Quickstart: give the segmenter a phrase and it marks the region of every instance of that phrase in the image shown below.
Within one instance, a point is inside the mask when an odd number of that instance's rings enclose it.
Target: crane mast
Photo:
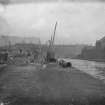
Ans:
[[[49,41],[49,46],[46,57],[47,62],[55,62],[56,61],[55,56],[55,52],[53,51],[54,47],[55,35],[56,35],[57,23],[58,25],[57,21],[54,28],[54,32],[53,35],[52,35],[50,40]]]
[[[54,33],[52,39],[52,47],[54,44],[55,37],[57,25],[59,23],[56,22],[54,29]]]

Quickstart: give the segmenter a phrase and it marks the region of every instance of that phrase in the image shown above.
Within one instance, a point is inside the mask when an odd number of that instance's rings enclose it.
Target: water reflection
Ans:
[[[102,80],[104,80],[105,83],[105,63],[101,62],[90,61],[84,60],[70,59],[66,59],[72,62],[73,67],[75,67],[82,71],[87,73],[93,76],[93,77],[98,78]]]

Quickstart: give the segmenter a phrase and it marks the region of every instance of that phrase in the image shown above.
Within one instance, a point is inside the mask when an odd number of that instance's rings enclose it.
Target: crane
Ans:
[[[49,39],[49,44],[46,56],[46,61],[49,62],[55,62],[56,61],[55,56],[54,48],[54,44],[56,32],[57,27],[58,23],[56,22],[54,29],[54,31],[53,36],[52,34],[50,41]]]

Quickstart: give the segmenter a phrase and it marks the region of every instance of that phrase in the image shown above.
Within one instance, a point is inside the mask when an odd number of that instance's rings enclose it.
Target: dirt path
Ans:
[[[54,104],[65,105],[69,104],[76,105],[104,105],[105,101],[105,86],[100,80],[96,79],[91,76],[80,71],[75,69],[76,68],[68,69],[64,69],[55,65],[50,65],[45,68],[41,69],[43,68],[36,66],[28,65],[26,66],[9,66],[5,68],[4,69],[4,74],[2,71],[2,75],[0,77],[0,99],[6,101],[10,102],[10,105],[35,105],[35,103],[42,105],[43,104]]]

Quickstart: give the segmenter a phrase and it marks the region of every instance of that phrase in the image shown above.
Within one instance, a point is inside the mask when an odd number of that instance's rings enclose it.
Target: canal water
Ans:
[[[96,78],[97,78],[104,81],[105,84],[105,63],[103,62],[98,62],[85,60],[71,59],[66,59],[72,63],[73,67],[77,68],[77,69],[89,74]]]

